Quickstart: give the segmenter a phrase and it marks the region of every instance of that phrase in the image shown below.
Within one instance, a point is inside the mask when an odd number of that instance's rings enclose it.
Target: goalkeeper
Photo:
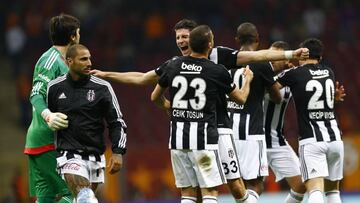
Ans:
[[[71,193],[64,182],[58,174],[56,170],[56,158],[57,152],[55,151],[54,138],[54,131],[68,127],[67,115],[51,111],[47,108],[46,101],[46,91],[48,82],[68,72],[68,68],[64,61],[64,56],[67,50],[70,45],[79,43],[80,35],[80,23],[78,19],[69,15],[63,14],[51,18],[50,22],[49,33],[53,46],[44,53],[36,63],[33,76],[32,88],[30,97],[30,101],[33,107],[32,116],[32,121],[27,132],[25,148],[24,153],[28,155],[29,165],[29,189],[31,198],[36,196],[38,203],[53,203],[57,201],[57,196],[60,195],[59,202],[64,203],[72,203],[72,198]]]

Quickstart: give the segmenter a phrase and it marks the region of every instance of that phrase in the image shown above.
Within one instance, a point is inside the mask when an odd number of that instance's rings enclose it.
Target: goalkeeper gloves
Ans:
[[[58,112],[52,113],[49,109],[45,109],[41,114],[41,115],[47,123],[50,129],[54,131],[63,129],[68,127],[68,122],[67,117],[65,114]]]

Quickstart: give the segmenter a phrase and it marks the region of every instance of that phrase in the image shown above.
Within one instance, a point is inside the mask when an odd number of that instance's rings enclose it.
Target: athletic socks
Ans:
[[[303,201],[304,195],[305,194],[298,193],[292,190],[290,190],[290,193],[289,193],[284,201],[284,203],[301,203],[302,199]]]
[[[196,203],[197,202],[197,198],[195,197],[186,196],[182,196],[181,199],[181,203]]]
[[[332,191],[325,192],[325,198],[327,201],[327,203],[340,203],[342,202],[340,198],[340,191],[336,190],[332,190]]]
[[[203,203],[217,203],[218,201],[217,202],[217,197],[216,196],[212,196],[206,195],[207,196],[203,196]]]
[[[324,201],[323,192],[322,192],[319,190],[313,190],[309,192],[309,196],[308,203],[324,203]]]
[[[259,196],[257,192],[253,190],[248,189],[247,191],[248,193],[249,194],[247,199],[242,202],[244,203],[257,203],[259,198]]]

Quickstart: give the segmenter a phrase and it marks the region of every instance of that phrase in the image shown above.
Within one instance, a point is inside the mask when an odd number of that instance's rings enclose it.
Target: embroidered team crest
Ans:
[[[89,90],[87,94],[87,99],[90,103],[91,102],[95,100],[95,94],[94,90]]]
[[[234,157],[234,151],[233,150],[229,150],[228,153],[229,157],[232,158]]]

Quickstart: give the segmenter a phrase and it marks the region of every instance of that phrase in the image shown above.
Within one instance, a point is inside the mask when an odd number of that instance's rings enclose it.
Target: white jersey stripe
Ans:
[[[233,129],[234,135],[238,136],[236,137],[235,138],[235,139],[239,139],[239,126],[238,126],[240,122],[240,114],[238,113],[234,113],[233,116]]]
[[[341,133],[339,129],[338,125],[335,119],[334,119],[330,121],[331,125],[331,127],[333,130],[335,134],[336,140],[341,140]]]
[[[57,52],[50,63],[49,63],[48,67],[46,67],[49,71],[51,69],[53,65],[56,61],[59,55]]]
[[[184,122],[176,122],[176,149],[182,149],[183,147],[183,134]]]
[[[250,114],[248,114],[246,115],[246,119],[245,130],[246,140],[248,140],[249,136],[249,127],[250,123],[249,125],[250,121]]]
[[[49,56],[46,62],[45,63],[44,68],[46,69],[50,69],[48,67],[51,62],[52,61],[55,56],[56,58],[56,52],[54,49]]]
[[[64,75],[59,77],[49,82],[47,86],[47,91],[46,96],[47,94],[46,101],[48,104],[48,98],[49,88],[55,84],[56,84],[65,80],[66,80],[67,74]]]
[[[330,136],[326,127],[324,121],[318,121],[316,122],[319,127],[319,129],[323,138],[323,141],[330,141]]]
[[[190,149],[195,149],[197,148],[197,144],[198,138],[197,140],[198,132],[198,123],[196,122],[190,122],[189,139],[190,143],[189,141]]]

